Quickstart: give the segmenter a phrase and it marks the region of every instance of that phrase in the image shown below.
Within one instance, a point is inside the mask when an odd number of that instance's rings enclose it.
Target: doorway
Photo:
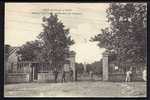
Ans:
[[[38,71],[37,64],[33,64],[31,68],[31,82],[39,80],[38,79]]]

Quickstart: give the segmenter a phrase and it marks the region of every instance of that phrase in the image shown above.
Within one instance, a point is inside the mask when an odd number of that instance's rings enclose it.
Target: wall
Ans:
[[[109,74],[109,81],[118,82],[125,82],[126,75],[124,74]],[[134,75],[136,76],[133,81],[143,81],[142,76],[142,74],[138,74]]]
[[[52,72],[47,72],[49,73],[38,73],[38,82],[49,82],[54,81],[54,76]]]
[[[27,73],[9,73],[7,76],[7,83],[18,83],[25,82],[29,82],[29,74]]]

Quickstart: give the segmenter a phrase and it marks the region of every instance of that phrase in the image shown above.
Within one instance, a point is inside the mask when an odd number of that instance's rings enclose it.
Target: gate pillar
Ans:
[[[71,51],[70,54],[70,58],[69,56],[71,66],[73,71],[73,80],[76,81],[76,74],[75,61],[75,52]]]
[[[103,57],[102,62],[103,60],[102,65],[102,70],[103,68],[102,72],[103,71],[102,77],[103,81],[108,81],[109,77],[108,66],[108,52],[104,52],[103,55]]]

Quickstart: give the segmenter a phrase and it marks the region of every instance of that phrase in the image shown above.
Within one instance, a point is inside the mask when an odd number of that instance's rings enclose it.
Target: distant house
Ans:
[[[13,66],[13,64],[15,64],[19,61],[19,57],[20,57],[17,53],[17,52],[19,49],[19,47],[10,47],[8,55],[10,56],[8,56],[7,65],[7,71],[10,72],[14,72],[12,71],[16,68],[12,68]]]

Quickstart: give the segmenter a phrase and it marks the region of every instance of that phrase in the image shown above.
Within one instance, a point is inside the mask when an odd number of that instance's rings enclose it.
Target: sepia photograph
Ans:
[[[147,97],[147,3],[143,2],[138,3],[134,2],[121,3],[117,2],[105,3],[36,3],[11,3],[7,2],[5,3],[4,46],[4,97]]]

